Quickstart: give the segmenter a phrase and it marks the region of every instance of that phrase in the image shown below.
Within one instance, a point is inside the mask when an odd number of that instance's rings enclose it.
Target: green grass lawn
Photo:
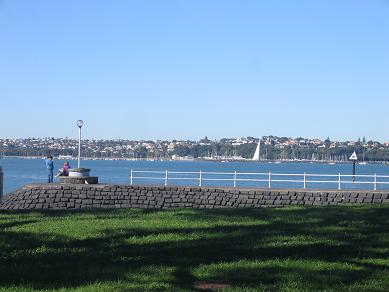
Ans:
[[[99,210],[79,212],[22,212],[14,213],[0,212],[0,291],[136,291],[149,290],[172,291],[196,291],[222,289],[226,291],[346,291],[389,291],[389,205],[366,205],[310,208],[299,207],[274,209],[182,210]]]

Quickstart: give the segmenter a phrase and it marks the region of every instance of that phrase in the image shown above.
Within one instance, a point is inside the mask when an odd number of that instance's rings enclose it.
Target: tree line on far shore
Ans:
[[[173,150],[160,146],[153,149],[147,149],[144,145],[131,150],[96,151],[82,146],[82,156],[94,158],[138,158],[161,159],[169,159],[173,157],[216,158],[243,158],[248,159],[252,158],[258,143],[247,143],[239,145],[234,145],[223,140],[216,142],[202,143],[182,145],[176,145]],[[347,161],[350,156],[355,150],[360,161],[389,161],[389,147],[382,147],[368,148],[359,143],[355,145],[339,147],[314,147],[310,146],[302,147],[297,145],[281,147],[277,147],[277,145],[261,145],[260,156],[260,160],[315,160],[338,161]],[[11,148],[0,148],[0,156],[43,156],[50,154],[54,156],[67,155],[77,157],[77,149],[23,148],[13,147]]]

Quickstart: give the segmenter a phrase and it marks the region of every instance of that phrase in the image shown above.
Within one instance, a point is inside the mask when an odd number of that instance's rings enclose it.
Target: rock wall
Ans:
[[[0,206],[0,210],[52,209],[77,209],[132,208],[155,209],[186,208],[245,208],[276,207],[292,205],[328,205],[362,203],[389,203],[389,192],[371,191],[342,191],[284,190],[214,188],[204,187],[170,187],[115,185],[74,185],[52,184],[42,184],[40,185],[27,185],[6,197]]]

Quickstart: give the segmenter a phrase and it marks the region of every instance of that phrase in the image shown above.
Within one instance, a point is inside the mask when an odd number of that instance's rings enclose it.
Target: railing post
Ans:
[[[0,203],[2,202],[3,192],[3,173],[1,165],[0,167]]]
[[[202,185],[202,172],[200,169],[199,176],[199,187],[203,186]]]
[[[341,190],[341,175],[339,172],[338,177],[338,190]]]
[[[271,188],[271,173],[269,170],[268,181],[268,188]]]
[[[377,190],[377,175],[375,172],[374,177],[374,190]]]
[[[302,188],[306,189],[306,174],[304,171],[304,187]]]
[[[234,173],[233,186],[235,189],[236,187],[236,170]]]
[[[165,173],[165,181],[164,185],[167,186],[168,184],[168,170],[166,170]]]
[[[133,185],[133,171],[131,168],[130,173],[130,185]]]

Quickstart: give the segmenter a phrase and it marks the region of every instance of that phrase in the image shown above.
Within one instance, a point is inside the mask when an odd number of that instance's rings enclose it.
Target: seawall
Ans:
[[[304,205],[308,206],[317,205],[361,204],[378,204],[389,203],[389,191],[366,191],[302,190],[244,189],[200,187],[172,187],[117,185],[79,185],[49,184],[31,184],[23,187],[6,197],[0,205],[0,210],[15,210],[46,209],[66,210],[71,209],[98,209],[121,208],[163,209],[180,208],[246,208],[277,207],[293,205]]]

